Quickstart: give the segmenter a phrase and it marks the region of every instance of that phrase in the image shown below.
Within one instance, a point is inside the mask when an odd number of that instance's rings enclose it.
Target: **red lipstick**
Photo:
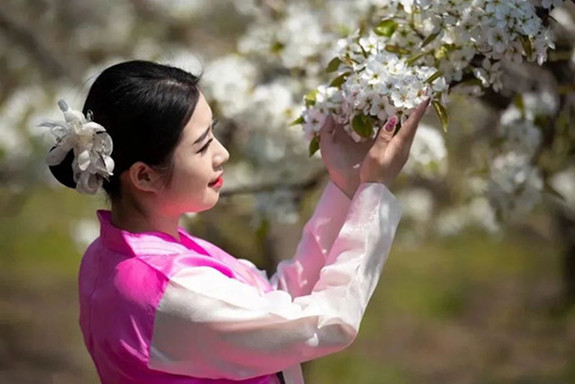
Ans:
[[[221,176],[216,179],[216,180],[209,184],[210,187],[217,189],[221,188],[223,185],[223,177]]]

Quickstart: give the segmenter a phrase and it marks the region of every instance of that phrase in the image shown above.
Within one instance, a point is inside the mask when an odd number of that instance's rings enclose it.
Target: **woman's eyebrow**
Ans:
[[[199,143],[203,141],[205,139],[209,132],[212,126],[213,126],[214,120],[212,120],[210,124],[202,135],[193,143],[194,145]]]

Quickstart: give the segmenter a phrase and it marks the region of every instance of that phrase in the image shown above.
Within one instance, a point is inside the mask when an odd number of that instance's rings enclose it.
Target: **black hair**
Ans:
[[[165,177],[170,178],[173,151],[179,142],[184,128],[191,117],[198,101],[200,92],[198,87],[199,77],[178,68],[146,61],[130,61],[113,65],[102,72],[90,88],[83,110],[84,115],[91,116],[92,120],[102,125],[113,140],[113,151],[111,156],[115,163],[114,174],[103,182],[103,187],[109,197],[113,200],[121,195],[120,175],[138,160],[167,173]],[[72,172],[73,151],[70,151],[65,160],[58,165],[50,168],[54,176],[64,185],[75,188]]]

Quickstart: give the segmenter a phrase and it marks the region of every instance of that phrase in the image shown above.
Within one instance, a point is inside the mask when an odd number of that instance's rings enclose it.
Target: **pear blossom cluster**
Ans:
[[[445,128],[448,123],[445,107],[450,85],[478,85],[498,91],[503,87],[501,78],[505,63],[519,63],[525,60],[542,64],[547,58],[547,50],[554,47],[551,32],[537,13],[534,4],[523,0],[465,0],[461,1],[443,0],[391,0],[378,2],[369,33],[360,31],[338,42],[336,55],[327,68],[328,72],[336,72],[328,86],[322,86],[306,98],[306,104],[300,121],[308,137],[314,138],[326,116],[330,113],[356,141],[372,135],[392,114],[403,120],[430,92],[435,109]],[[541,5],[549,9],[561,5],[561,1],[548,1]],[[320,100],[312,96],[321,94]]]
[[[284,11],[284,17],[271,24],[265,16],[258,13],[258,19],[239,40],[238,47],[241,54],[256,56],[261,60],[268,62],[276,57],[285,68],[293,69],[311,65],[316,62],[324,48],[336,38],[323,30],[318,16],[318,12],[310,8],[304,3],[296,1],[287,4]],[[246,4],[240,4],[240,9],[244,8]]]
[[[410,156],[403,170],[407,175],[415,175],[422,178],[428,178],[432,179],[445,176],[448,169],[448,161],[447,150],[444,136],[440,130],[422,121],[418,127],[410,152]]]
[[[539,94],[533,93],[528,93],[522,96],[524,108],[520,108],[514,105],[510,107],[502,114],[500,122],[500,132],[498,136],[499,146],[494,146],[495,152],[489,167],[489,181],[487,195],[491,204],[503,218],[510,219],[531,209],[541,198],[541,194],[544,189],[544,183],[541,171],[536,165],[537,152],[539,151],[542,140],[542,133],[534,121],[539,117],[552,115],[556,110],[558,104],[551,94],[544,92]]]
[[[238,50],[257,70],[257,77],[249,93],[252,97],[260,87],[277,88],[285,87],[296,97],[302,94],[304,106],[300,116],[295,122],[301,124],[311,153],[318,149],[318,133],[330,113],[356,142],[372,136],[392,115],[404,122],[413,109],[427,97],[431,97],[434,108],[444,129],[448,127],[447,104],[452,93],[478,97],[487,87],[499,92],[503,86],[503,70],[526,61],[541,64],[547,59],[548,50],[553,48],[553,37],[543,14],[563,4],[561,0],[542,1],[514,0],[361,0],[355,1],[327,0],[320,6],[316,3],[303,0],[264,2],[253,0],[236,4],[240,12],[253,18],[244,36],[239,39]],[[486,204],[491,204],[494,212],[513,212],[513,208],[502,208],[504,199],[517,199],[516,187],[520,185],[534,185],[533,191],[540,191],[540,173],[535,165],[540,141],[540,133],[531,115],[541,115],[540,109],[555,101],[540,98],[538,103],[529,103],[530,95],[524,95],[524,119],[506,123],[511,117],[510,111],[502,117],[498,140],[507,144],[499,146],[497,152],[491,154],[488,176],[483,189],[468,201],[476,201],[464,216],[471,220],[475,212],[486,212]],[[441,177],[447,173],[447,160],[445,144],[439,130],[422,125],[414,142],[406,173],[423,177]],[[275,152],[285,154],[285,148],[272,148],[268,139],[276,136],[277,119],[268,114],[262,103],[256,103],[258,112],[249,107],[231,117],[240,122],[245,121],[249,130],[259,127],[259,135],[252,135],[247,145],[259,164],[276,164]],[[516,180],[513,188],[507,186],[513,167],[517,168],[530,166],[515,175],[520,179],[524,173],[526,181]],[[478,225],[494,230],[493,219],[482,225],[478,218]],[[538,199],[534,198],[518,205],[529,207]]]
[[[303,0],[246,0],[222,3],[204,0],[148,0],[151,9],[178,21],[207,18],[227,6],[238,13],[245,32],[237,35],[235,53],[212,57],[213,49],[203,61],[189,55],[189,45],[159,40],[152,32],[135,31],[137,18],[132,6],[107,0],[113,12],[113,18],[99,18],[74,36],[71,41],[79,46],[113,50],[108,59],[87,70],[81,78],[92,79],[108,65],[134,56],[173,64],[195,73],[205,68],[202,87],[217,117],[229,120],[237,129],[232,139],[238,146],[234,163],[229,165],[227,187],[242,187],[247,180],[255,184],[306,180],[321,168],[318,155],[310,159],[305,155],[317,146],[316,134],[331,113],[356,141],[368,137],[392,115],[403,121],[420,101],[430,95],[441,124],[447,124],[447,105],[450,99],[461,101],[459,94],[478,96],[486,87],[498,91],[509,84],[502,72],[522,62],[543,63],[554,41],[547,24],[572,28],[573,23],[567,11],[561,13],[564,0]],[[538,117],[558,113],[557,89],[551,86],[549,93],[523,94],[524,109],[512,108],[503,114],[498,128],[497,145],[490,146],[486,177],[480,191],[466,199],[469,207],[445,216],[444,234],[456,229],[455,216],[469,223],[486,216],[486,204],[491,204],[503,217],[530,208],[538,200],[545,183],[538,159],[541,153],[541,134]],[[55,102],[62,97],[77,106],[82,93],[74,83],[68,90],[29,86],[7,95],[0,109],[0,160],[16,164],[33,153],[35,146],[30,136],[38,136],[36,119],[40,116],[51,116]],[[421,124],[404,173],[425,178],[444,177],[447,173],[447,153],[444,136],[439,127]],[[279,191],[254,195],[258,212],[271,218],[276,208],[296,213],[297,205],[287,204],[292,195]],[[6,54],[8,68],[20,68],[26,57],[0,37],[0,50]],[[486,147],[485,138],[469,151],[474,163],[482,160]],[[454,110],[451,135],[468,134],[469,129],[458,125],[458,113]],[[109,45],[102,45],[99,33],[103,30],[117,38]],[[552,11],[553,21],[545,17],[545,10]],[[304,134],[299,125],[287,126],[294,120],[301,124]],[[480,225],[492,229],[491,221]],[[575,53],[570,61],[575,66]],[[436,217],[441,209],[433,210]]]
[[[349,41],[340,42],[342,50],[335,60],[341,73],[328,87],[319,87],[317,93],[312,93],[308,98],[310,108],[304,110],[302,114],[304,131],[308,137],[317,135],[322,123],[329,114],[333,113],[335,120],[357,141],[374,135],[376,128],[392,116],[398,116],[402,122],[411,111],[425,99],[429,87],[434,92],[442,92],[445,88],[445,79],[437,79],[431,83],[427,81],[437,70],[433,68],[424,66],[409,66],[405,59],[385,50],[385,46],[374,33],[365,38],[353,38]],[[338,79],[344,82],[337,86]],[[344,59],[351,64],[344,64]]]

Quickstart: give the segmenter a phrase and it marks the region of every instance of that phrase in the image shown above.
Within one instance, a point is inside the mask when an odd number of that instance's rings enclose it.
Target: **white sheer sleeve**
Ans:
[[[270,279],[273,287],[289,292],[292,297],[296,297],[309,294],[318,280],[320,271],[325,264],[326,258],[347,216],[351,201],[340,189],[329,181],[320,198],[313,215],[304,227],[301,240],[298,245],[294,258],[280,262],[275,275]]]
[[[197,267],[184,269],[171,278],[157,310],[149,362],[150,368],[178,374],[204,378],[239,380],[274,373],[302,362],[340,350],[353,341],[358,331],[361,319],[380,276],[383,264],[388,255],[400,216],[400,208],[394,196],[381,184],[362,184],[354,196],[343,226],[325,259],[325,266],[319,271],[319,279],[309,294],[294,298],[286,291],[278,290],[262,295],[253,287],[230,278],[209,267]]]

